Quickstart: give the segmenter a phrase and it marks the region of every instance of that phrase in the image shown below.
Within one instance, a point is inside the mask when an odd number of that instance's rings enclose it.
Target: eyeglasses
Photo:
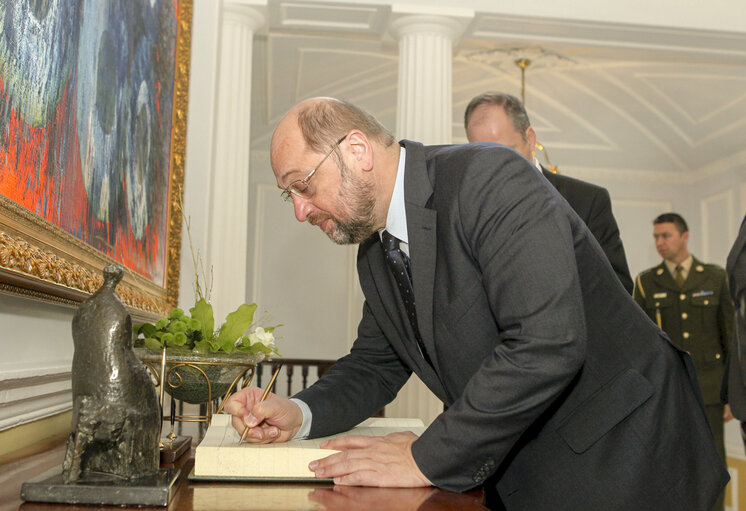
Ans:
[[[313,194],[309,185],[309,181],[319,168],[346,137],[348,135],[344,135],[335,143],[331,149],[323,158],[319,163],[305,178],[294,181],[281,192],[281,196],[285,202],[292,200],[291,193],[305,199],[310,198]]]

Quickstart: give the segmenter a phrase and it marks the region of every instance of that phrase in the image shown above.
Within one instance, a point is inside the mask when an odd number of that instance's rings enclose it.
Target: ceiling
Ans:
[[[462,111],[473,96],[492,89],[521,95],[521,73],[514,60],[524,57],[532,60],[525,73],[526,105],[533,124],[552,161],[569,173],[581,176],[591,171],[612,178],[667,179],[674,175],[690,180],[746,166],[746,32],[721,32],[512,16],[452,9],[450,13],[463,24],[464,32],[454,45],[453,76],[453,142],[465,142]],[[273,127],[282,115],[299,100],[320,95],[344,98],[367,109],[392,130],[396,125],[398,46],[387,30],[393,20],[403,14],[386,5],[269,2],[266,28],[255,37],[252,94],[252,152],[266,153]]]

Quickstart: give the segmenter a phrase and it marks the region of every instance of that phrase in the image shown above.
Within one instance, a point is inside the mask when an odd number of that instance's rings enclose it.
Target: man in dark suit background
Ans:
[[[741,431],[743,440],[746,447],[746,217],[744,217],[740,230],[727,258],[726,271],[728,276],[730,294],[735,304],[734,323],[732,341],[732,347],[729,351],[729,360],[725,382],[725,402],[729,403],[731,411],[734,417],[741,421]]]
[[[274,395],[260,403],[261,390],[249,387],[232,396],[225,406],[239,432],[249,426],[249,442],[275,442],[303,436],[319,437],[347,430],[389,403],[414,371],[446,407],[420,437],[407,432],[382,438],[349,438],[332,440],[325,447],[342,451],[309,464],[318,477],[333,477],[336,484],[379,486],[435,486],[461,492],[484,484],[490,508],[514,510],[707,510],[729,478],[709,432],[691,361],[647,318],[621,286],[588,228],[549,184],[518,153],[493,144],[427,147],[407,140],[398,144],[375,119],[347,102],[318,97],[298,104],[278,124],[271,143],[271,164],[284,198],[291,199],[296,218],[319,227],[336,243],[358,243],[358,273],[366,301],[352,352],[338,361],[317,383],[288,400]]]
[[[540,165],[535,155],[536,134],[530,123],[527,112],[519,99],[509,94],[497,92],[488,92],[475,97],[469,102],[464,115],[464,125],[469,142],[493,142],[508,146],[516,150],[532,163],[558,191],[586,224],[601,246],[620,281],[630,294],[634,289],[617,223],[613,215],[609,193],[605,188],[577,179],[552,172]]]

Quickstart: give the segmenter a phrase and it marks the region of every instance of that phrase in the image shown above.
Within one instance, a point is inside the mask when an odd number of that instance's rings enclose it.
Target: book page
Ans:
[[[315,479],[315,474],[307,468],[311,461],[325,457],[337,451],[320,448],[321,443],[327,439],[350,435],[384,436],[393,432],[410,431],[419,435],[424,431],[423,423],[418,419],[370,418],[348,432],[316,439],[296,440],[283,443],[262,444],[240,443],[240,434],[231,426],[231,416],[225,414],[213,415],[212,422],[203,440],[196,449],[194,475],[199,478],[210,477],[249,478]]]

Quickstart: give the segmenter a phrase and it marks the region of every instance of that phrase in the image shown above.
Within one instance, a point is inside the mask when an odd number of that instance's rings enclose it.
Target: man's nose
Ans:
[[[291,195],[293,203],[296,219],[300,222],[305,222],[313,209],[309,199],[305,199],[294,194]]]

